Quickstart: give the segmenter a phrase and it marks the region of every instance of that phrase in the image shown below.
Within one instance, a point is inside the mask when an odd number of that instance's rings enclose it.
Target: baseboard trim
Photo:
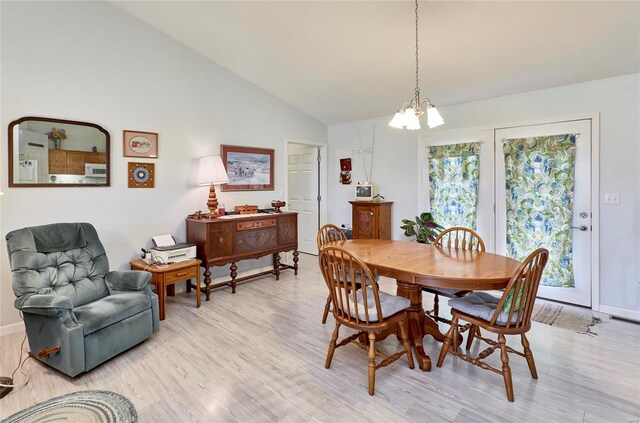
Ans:
[[[11,334],[20,332],[24,332],[24,326],[23,322],[17,322],[17,323],[1,326],[0,327],[0,337]]]
[[[629,319],[640,321],[640,311],[626,309],[600,304],[600,308],[599,312]]]

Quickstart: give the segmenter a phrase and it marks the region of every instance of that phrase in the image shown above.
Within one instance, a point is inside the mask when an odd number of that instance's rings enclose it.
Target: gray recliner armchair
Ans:
[[[145,340],[159,330],[158,299],[149,287],[150,273],[138,271],[110,271],[104,248],[93,226],[87,223],[60,223],[19,229],[8,233],[6,238],[11,265],[13,290],[16,296],[15,307],[23,312],[30,348],[36,358],[46,364],[72,377],[90,370],[109,359]]]

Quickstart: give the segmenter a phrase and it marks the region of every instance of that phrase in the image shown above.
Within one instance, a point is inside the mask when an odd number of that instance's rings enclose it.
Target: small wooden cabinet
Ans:
[[[197,257],[203,262],[202,266],[205,267],[203,292],[207,295],[205,300],[209,300],[211,290],[217,287],[226,285],[230,286],[235,294],[236,283],[267,274],[274,274],[278,281],[281,270],[291,268],[297,275],[298,265],[297,222],[297,213],[291,212],[284,212],[272,214],[223,216],[216,219],[187,219],[187,242],[196,244],[197,250]],[[273,253],[273,269],[242,277],[237,279],[237,262],[244,259],[256,259]],[[210,267],[230,264],[231,280],[223,282],[212,284]],[[293,266],[280,263],[280,252],[293,251]]]
[[[66,151],[62,150],[49,150],[49,174],[66,174]]]
[[[349,201],[352,205],[352,223],[353,239],[391,239],[391,207],[394,202],[362,201]]]
[[[106,153],[69,150],[49,150],[49,174],[60,174],[85,175],[85,164],[89,163],[106,164]]]

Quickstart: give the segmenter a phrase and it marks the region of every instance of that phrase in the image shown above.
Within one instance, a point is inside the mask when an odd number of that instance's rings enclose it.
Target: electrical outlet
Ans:
[[[618,193],[605,193],[604,196],[604,202],[605,204],[614,205],[619,205],[620,203],[620,194]]]

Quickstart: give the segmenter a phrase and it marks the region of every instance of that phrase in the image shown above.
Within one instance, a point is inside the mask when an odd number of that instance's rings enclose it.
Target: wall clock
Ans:
[[[144,163],[128,162],[128,188],[154,188],[155,182],[155,163]]]

